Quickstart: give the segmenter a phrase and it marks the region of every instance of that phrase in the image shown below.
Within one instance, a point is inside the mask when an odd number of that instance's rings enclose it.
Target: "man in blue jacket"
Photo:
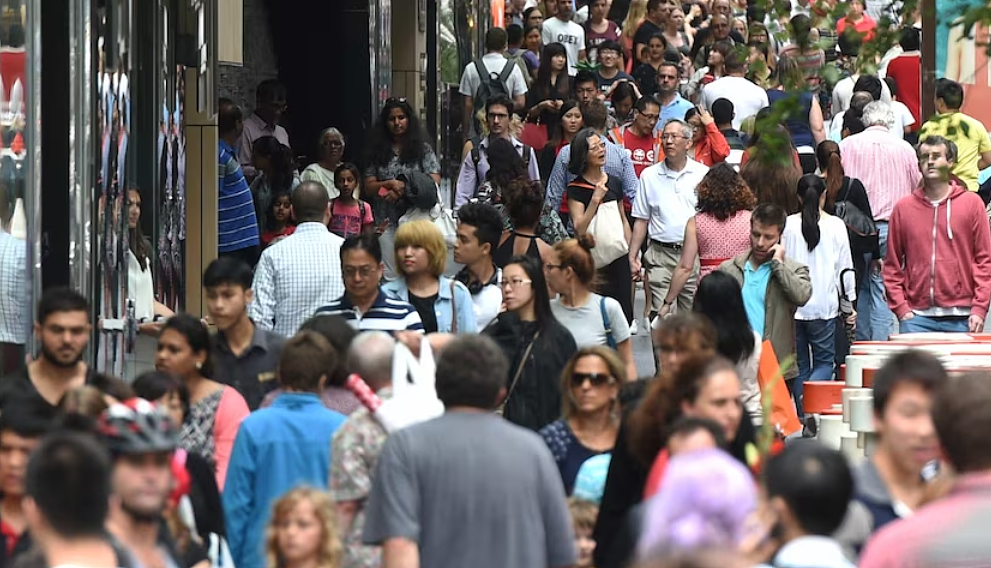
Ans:
[[[343,415],[325,408],[318,394],[328,372],[337,366],[337,357],[331,345],[321,335],[303,330],[285,343],[279,363],[277,374],[282,393],[274,401],[271,406],[253,413],[242,422],[234,445],[223,493],[223,504],[229,545],[235,566],[239,568],[262,568],[265,564],[264,535],[273,501],[292,488],[303,485],[326,489],[329,477],[331,440],[345,419]]]

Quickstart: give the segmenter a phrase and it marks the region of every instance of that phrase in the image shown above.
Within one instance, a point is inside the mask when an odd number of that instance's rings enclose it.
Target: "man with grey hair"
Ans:
[[[661,162],[643,169],[632,211],[634,221],[629,256],[633,279],[641,278],[640,247],[648,237],[649,245],[643,255],[643,267],[647,272],[651,294],[651,319],[665,306],[669,307],[675,303],[667,297],[672,278],[680,259],[686,227],[695,215],[698,202],[696,188],[708,171],[708,167],[688,157],[688,150],[693,138],[693,129],[684,121],[673,119],[665,125],[662,134],[662,143],[665,159]],[[686,313],[691,309],[699,266],[696,260],[692,274],[677,296],[677,311]],[[694,232],[694,220],[690,229]]]
[[[498,345],[485,335],[465,335],[452,340],[438,359],[435,388],[447,411],[441,417],[393,432],[382,451],[368,501],[364,543],[382,545],[382,567],[428,566],[434,568],[570,567],[576,565],[577,557],[564,489],[550,451],[536,433],[511,423],[493,412],[505,395],[509,364]]]
[[[894,120],[890,105],[882,101],[875,101],[865,106],[863,119],[866,129],[862,132],[849,136],[839,143],[842,164],[846,175],[862,182],[867,192],[872,214],[878,228],[879,248],[875,253],[868,255],[869,275],[863,278],[858,295],[857,340],[886,341],[894,331],[895,318],[888,306],[881,271],[882,264],[887,252],[889,221],[896,203],[919,187],[921,176],[915,151],[910,144],[890,132],[889,126]]]
[[[373,474],[388,433],[364,406],[350,415],[335,435],[332,444],[329,492],[336,504],[338,515],[338,525],[344,550],[343,566],[347,568],[377,568],[380,564],[380,549],[376,546],[363,546],[362,539],[365,517],[365,505],[371,488]],[[347,354],[348,367],[365,382],[381,400],[391,398],[392,363],[397,341],[389,334],[382,331],[368,331],[360,334],[353,340]]]

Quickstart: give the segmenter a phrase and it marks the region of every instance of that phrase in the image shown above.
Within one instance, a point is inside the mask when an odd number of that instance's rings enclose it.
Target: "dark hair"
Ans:
[[[743,48],[735,45],[728,50],[724,56],[724,69],[726,73],[735,72],[741,72],[746,68],[748,52]],[[718,46],[721,42],[717,42]]]
[[[882,92],[881,80],[875,75],[864,74],[859,76],[853,87],[853,91],[856,92],[860,91],[870,93],[874,101],[880,100]]]
[[[303,181],[291,194],[292,209],[297,223],[312,222],[318,222],[322,223],[328,207],[329,199],[326,188],[318,182],[312,181]]]
[[[535,92],[536,100],[543,100],[549,98],[567,99],[572,98],[572,82],[566,67],[559,75],[553,91],[551,86],[552,66],[552,59],[556,56],[568,57],[564,45],[558,42],[553,42],[543,46],[539,61],[540,61],[532,88]]]
[[[269,101],[286,98],[286,87],[277,79],[267,79],[259,83],[256,88],[256,101]]]
[[[889,92],[892,97],[897,97],[898,91],[897,84],[895,80],[891,77],[885,77],[883,80],[885,84],[888,88]]]
[[[799,204],[794,189],[801,172],[792,159],[794,150],[788,130],[783,126],[766,127],[763,132],[759,127],[748,143],[749,159],[740,167],[740,174],[755,193],[758,203],[774,203],[782,207],[789,214],[799,211]],[[762,119],[758,112],[758,125]]]
[[[912,384],[920,386],[927,392],[932,392],[947,380],[948,375],[941,362],[932,354],[917,349],[909,349],[896,354],[890,357],[875,374],[873,385],[873,406],[875,414],[879,417],[883,417],[892,394],[900,384]]]
[[[507,40],[507,44],[512,45],[516,45],[522,42],[524,37],[523,28],[521,25],[513,23],[506,27]]]
[[[558,256],[561,270],[569,268],[573,270],[578,281],[583,285],[593,289],[597,275],[595,263],[592,254],[592,250],[595,246],[595,240],[591,233],[586,233],[575,238],[567,239],[555,244],[553,247]]]
[[[340,188],[337,184],[340,179],[343,172],[350,172],[356,181],[359,189],[362,187],[362,177],[361,172],[357,165],[351,162],[343,162],[335,169],[335,187]]]
[[[496,208],[486,203],[467,203],[458,210],[458,223],[474,228],[475,237],[481,244],[490,244],[490,254],[494,252],[498,246],[503,232],[503,225],[502,216]]]
[[[82,294],[68,287],[54,287],[44,291],[38,303],[37,310],[37,323],[43,326],[48,317],[54,313],[82,311],[89,314],[90,306],[88,301]]]
[[[407,118],[408,124],[406,132],[400,141],[399,160],[401,164],[415,166],[420,164],[430,147],[417,115],[405,99],[390,98],[386,100],[380,112],[378,120],[371,130],[366,164],[385,167],[395,156],[393,149],[393,137],[388,127],[389,117],[393,109],[401,109]]]
[[[345,360],[345,356],[358,332],[339,316],[319,315],[310,318],[300,327],[300,331],[310,331],[321,335],[330,345],[337,355],[337,363],[334,367],[327,370],[327,386],[343,387],[351,371]]]
[[[670,426],[668,438],[673,438],[677,436],[688,436],[700,431],[706,431],[713,439],[717,448],[726,449],[728,444],[727,443],[725,431],[722,426],[710,419],[693,416],[681,416]]]
[[[576,134],[571,143],[571,147],[570,160],[568,166],[568,171],[577,176],[583,175],[588,165],[589,139],[594,136],[599,138],[599,134],[593,128],[587,127],[581,130]]]
[[[783,232],[787,218],[787,214],[781,206],[771,203],[761,203],[753,210],[751,218],[752,224],[760,224],[766,226],[778,226],[779,232]]]
[[[499,402],[497,398],[501,389],[505,386],[509,370],[509,364],[501,348],[490,338],[484,335],[473,334],[459,336],[449,343],[442,352],[437,362],[436,383],[437,396],[446,407],[466,407],[490,410],[496,407]]]
[[[557,122],[547,126],[549,137],[548,144],[558,145],[564,139],[563,120],[564,116],[573,109],[578,109],[584,118],[584,113],[577,101],[572,99],[564,102],[561,107],[557,112],[559,118]],[[529,177],[528,172],[526,177]]]
[[[666,3],[667,0],[648,0],[646,7],[647,12],[649,13],[658,9],[662,3]]]
[[[816,156],[819,169],[826,174],[826,201],[824,209],[828,212],[832,212],[840,190],[844,183],[845,172],[842,165],[839,145],[831,140],[823,140],[816,148]]]
[[[692,106],[686,110],[683,121],[688,124],[691,119],[699,115],[698,107]]]
[[[598,99],[594,99],[582,107],[583,122],[585,127],[598,131],[604,130],[608,119],[608,110],[604,103]]]
[[[507,113],[512,114],[514,107],[514,103],[508,96],[501,94],[496,94],[486,99],[485,109],[486,115],[490,112],[492,107],[499,106],[506,107]]]
[[[218,131],[221,136],[234,131],[237,129],[237,124],[243,120],[243,115],[240,107],[230,99],[221,97],[218,103]]]
[[[810,19],[808,15],[799,13],[792,17],[789,24],[792,40],[801,52],[805,52],[811,47],[810,36],[812,27]]]
[[[543,16],[543,11],[537,6],[533,6],[523,11],[523,19],[525,23],[527,21],[534,10],[540,11]],[[524,33],[525,36],[532,29],[540,29],[536,26],[528,26]]]
[[[265,210],[266,226],[271,228],[276,226],[275,207],[281,198],[287,198],[291,206],[292,195],[290,190],[280,190],[278,191],[274,191],[271,195],[271,202],[267,211]],[[292,219],[286,219],[286,225],[289,226],[296,225]]]
[[[729,99],[723,98],[719,98],[713,102],[711,110],[714,121],[717,125],[731,123],[735,114],[734,104]]]
[[[35,503],[51,528],[64,538],[103,537],[105,529],[104,525],[109,506],[111,469],[111,463],[108,451],[90,434],[66,431],[59,431],[45,437],[29,459],[25,479],[26,493]]]
[[[89,384],[104,394],[108,395],[120,401],[128,400],[135,397],[135,393],[130,385],[119,378],[110,374],[97,372],[92,375]]]
[[[543,208],[545,196],[545,191],[540,181],[531,180],[527,178],[520,178],[509,183],[502,191],[502,197],[505,205],[506,213],[516,228],[527,227],[535,227],[539,221]]]
[[[756,347],[754,333],[748,319],[739,282],[727,273],[715,271],[702,278],[699,282],[692,312],[708,317],[716,329],[717,339],[716,348],[717,352],[733,362],[740,363],[752,355]]]
[[[228,256],[220,256],[209,264],[203,274],[202,285],[204,289],[213,288],[224,285],[238,286],[245,290],[251,289],[253,281],[253,274],[250,266],[242,260]]]
[[[660,104],[658,100],[652,95],[647,95],[638,99],[635,103],[634,108],[641,113],[645,113],[648,105],[652,105],[660,108]]]
[[[799,180],[797,187],[797,194],[802,204],[802,234],[811,253],[820,242],[821,234],[818,223],[820,218],[819,200],[826,191],[826,184],[820,177],[814,174],[805,174]]]
[[[185,338],[191,349],[195,353],[205,353],[206,357],[199,371],[200,375],[209,379],[213,375],[210,334],[200,319],[185,313],[180,313],[169,318],[162,327],[160,336],[169,330],[173,330]]]
[[[505,266],[516,265],[521,267],[531,281],[531,286],[533,293],[534,310],[538,327],[540,330],[546,329],[553,323],[557,321],[551,310],[549,292],[540,259],[524,255],[518,255],[511,258]]]
[[[128,229],[128,243],[129,249],[138,262],[142,272],[148,269],[148,260],[151,248],[149,243],[142,232],[140,226]],[[127,204],[130,205],[130,194],[133,190],[141,199],[141,190],[137,187],[133,186],[127,189]]]
[[[849,136],[863,132],[866,128],[863,119],[863,112],[866,105],[873,101],[871,94],[866,92],[855,92],[851,98],[851,102],[850,106],[843,114],[842,130],[846,130]]]
[[[14,395],[6,400],[0,413],[0,433],[8,431],[24,438],[39,438],[51,431],[56,417],[56,411],[49,405],[31,397]]]
[[[313,331],[301,330],[294,336],[288,339],[284,345],[279,360],[277,374],[280,386],[284,389],[305,392],[317,392],[321,386],[322,381],[327,379],[329,375],[337,367],[338,356],[334,349],[322,335]]]
[[[709,169],[697,187],[698,201],[697,210],[702,213],[710,214],[720,221],[724,221],[740,211],[753,209],[756,204],[756,198],[753,192],[739,173],[730,165],[724,162],[715,165]]]
[[[600,53],[604,50],[610,50],[622,55],[624,51],[621,45],[616,41],[608,39],[600,43],[597,47],[597,52]]]
[[[841,54],[850,57],[857,57],[863,44],[863,36],[857,30],[852,27],[848,27],[843,32],[838,34],[837,43],[838,48]]]
[[[921,39],[920,32],[913,26],[909,25],[902,28],[899,38],[899,44],[903,51],[918,51],[921,47]]]
[[[488,145],[484,149],[490,167],[486,175],[486,180],[491,182],[500,192],[512,181],[522,178],[529,178],[527,166],[520,154],[511,141],[501,137],[499,138],[490,138]]]
[[[191,404],[190,392],[184,382],[173,374],[160,371],[151,371],[139,375],[131,385],[137,397],[153,402],[158,400],[167,395],[174,393],[178,396],[184,417],[188,416]]]
[[[846,514],[849,503],[853,496],[853,478],[845,457],[840,452],[812,440],[786,445],[783,451],[769,460],[764,471],[766,490],[769,498],[781,497],[803,531],[813,535],[829,536],[840,526]]]
[[[353,250],[364,250],[378,263],[382,263],[382,251],[378,236],[370,233],[363,232],[357,235],[353,235],[344,240],[341,246],[340,253],[342,263],[346,254]]]
[[[292,150],[273,136],[262,136],[252,142],[252,155],[268,159],[271,165],[271,172],[266,172],[265,178],[273,194],[291,191],[296,170]]]
[[[986,470],[991,466],[991,453],[987,441],[987,433],[991,428],[991,381],[986,371],[982,372],[968,372],[961,375],[948,377],[936,389],[931,411],[936,433],[943,451],[949,462],[960,475]]]
[[[507,47],[508,38],[508,34],[506,30],[500,27],[492,27],[485,33],[485,46],[486,50],[491,52],[496,51],[501,51]]]
[[[585,70],[579,70],[573,78],[572,82],[575,88],[577,88],[579,84],[587,83],[591,82],[596,84],[596,89],[598,86],[598,80],[593,72]]]
[[[955,163],[958,155],[958,148],[954,141],[942,136],[936,135],[930,135],[920,141],[917,148],[917,152],[921,152],[922,145],[933,146],[944,146],[947,159]]]

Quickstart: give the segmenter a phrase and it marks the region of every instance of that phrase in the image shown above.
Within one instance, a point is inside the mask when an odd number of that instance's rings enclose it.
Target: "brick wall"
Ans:
[[[218,90],[220,96],[230,98],[242,107],[246,114],[253,109],[255,86],[264,79],[277,78],[278,66],[268,22],[268,17],[265,0],[243,0],[243,66],[219,64],[218,69]]]

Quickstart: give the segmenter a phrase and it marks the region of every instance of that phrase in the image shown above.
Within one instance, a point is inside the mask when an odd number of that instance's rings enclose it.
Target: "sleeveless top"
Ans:
[[[750,246],[751,210],[741,210],[723,221],[719,221],[712,215],[708,213],[697,213],[695,217],[696,221],[696,230],[700,263],[700,279],[717,269],[721,263],[749,250]]]
[[[498,247],[492,255],[493,263],[500,268],[504,268],[514,256],[513,252],[515,241],[518,238],[530,239],[530,242],[524,254],[526,256],[541,260],[537,243],[538,236],[526,235],[513,231],[511,235],[503,244]]]

